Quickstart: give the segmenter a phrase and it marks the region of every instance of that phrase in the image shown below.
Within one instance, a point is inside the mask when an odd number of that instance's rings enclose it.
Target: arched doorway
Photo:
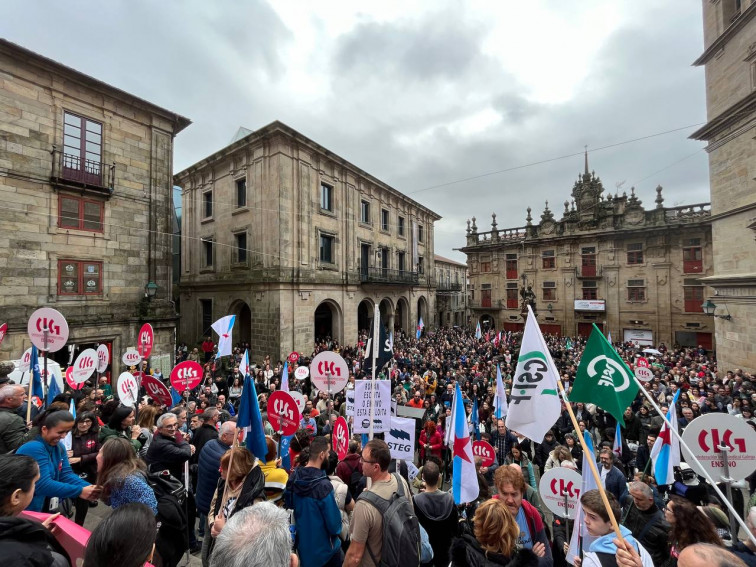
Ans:
[[[389,333],[393,329],[394,323],[394,308],[392,303],[390,299],[384,298],[379,305],[381,324],[389,330]]]
[[[425,326],[430,323],[428,316],[428,304],[426,299],[424,296],[420,296],[417,302],[417,313],[418,325],[421,318]]]
[[[409,304],[405,297],[400,297],[397,302],[394,318],[394,325],[395,329],[399,329],[405,333],[409,333]]]
[[[374,311],[374,305],[370,299],[363,299],[358,306],[357,314],[358,318],[358,334],[363,331],[367,331],[370,329]]]
[[[495,329],[495,320],[493,316],[489,314],[482,314],[479,320],[481,326],[481,330],[484,332],[488,330]]]
[[[342,326],[341,315],[341,311],[339,306],[334,300],[325,300],[319,304],[314,313],[314,335],[316,343],[323,340],[331,339],[342,342],[341,330]]]
[[[241,300],[238,300],[233,302],[228,311],[230,313],[236,315],[235,330],[235,339],[242,343],[251,343],[251,310],[247,303]]]

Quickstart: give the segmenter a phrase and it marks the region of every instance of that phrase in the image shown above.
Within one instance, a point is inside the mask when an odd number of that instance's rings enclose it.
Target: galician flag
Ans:
[[[505,419],[508,414],[508,405],[504,385],[499,364],[497,364],[497,370],[496,387],[494,399],[495,417],[498,419]]]
[[[465,415],[464,405],[460,388],[457,382],[455,396],[456,401],[453,437],[453,467],[452,490],[455,504],[469,503],[475,500],[480,492],[473,457],[472,445]]]
[[[534,315],[530,306],[528,306],[528,315],[522,339],[518,362],[512,386],[506,423],[507,428],[515,431],[538,443],[542,442],[546,432],[554,425],[560,415],[561,405],[557,392],[557,381],[559,375]]]
[[[613,416],[624,427],[624,410],[632,403],[638,392],[638,386],[630,370],[595,324],[581,358],[572,390],[569,397],[571,402],[593,403],[600,407]]]
[[[482,333],[481,329],[480,322],[478,322],[476,328],[475,334],[475,338],[479,340],[482,338]]]
[[[478,406],[478,401],[476,397],[473,403],[471,414],[471,422],[473,426],[476,441],[481,440],[480,425]]]
[[[228,315],[214,322],[211,327],[219,335],[218,344],[218,349],[217,358],[224,356],[230,356],[232,353],[232,329],[235,322],[235,315]]]
[[[245,431],[245,443],[248,450],[264,463],[267,452],[267,447],[263,424],[255,386],[248,374],[245,378],[241,396],[237,420],[237,428]]]
[[[665,422],[652,448],[650,455],[652,461],[653,473],[658,486],[674,484],[674,473],[673,466],[680,466],[680,444],[678,438],[671,433],[666,422]],[[667,414],[667,420],[675,426],[677,422],[676,404],[680,394],[680,389],[675,394]]]
[[[280,389],[285,392],[289,392],[289,379],[288,360],[285,360],[283,368],[281,378],[281,385]]]
[[[597,539],[589,535],[583,520],[583,510],[581,505],[578,505],[576,516],[574,522],[575,527],[572,533],[568,552],[566,556],[566,561],[574,566],[574,558],[580,556],[580,543],[582,539],[582,548],[587,550],[592,542]],[[588,459],[592,459],[595,463],[595,453],[591,436],[587,431],[583,433],[584,439],[589,450],[585,454],[583,452],[581,494],[594,489],[599,489],[593,476],[590,472],[590,465]]]
[[[616,425],[615,437],[613,447],[613,451],[617,458],[618,459],[622,457],[622,446],[621,427],[618,422]]]
[[[249,363],[248,350],[245,349],[244,354],[239,364],[239,371],[242,376],[246,376],[249,372]]]
[[[422,331],[424,327],[424,325],[422,317],[420,317],[419,320],[416,331],[416,339],[419,339],[422,333]]]

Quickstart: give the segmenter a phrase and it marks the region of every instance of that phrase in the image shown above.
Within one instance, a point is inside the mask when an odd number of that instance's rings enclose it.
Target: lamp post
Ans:
[[[714,313],[717,307],[712,301],[707,299],[701,306],[705,314],[716,318],[720,318],[728,321],[732,319],[732,316],[728,313],[724,315],[718,315]]]
[[[144,297],[151,301],[156,295],[158,289],[158,285],[151,281],[145,285],[145,293]]]

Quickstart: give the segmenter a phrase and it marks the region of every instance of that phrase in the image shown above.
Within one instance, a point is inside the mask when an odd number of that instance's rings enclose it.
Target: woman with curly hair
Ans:
[[[681,551],[688,546],[698,543],[707,543],[722,547],[723,543],[710,519],[691,502],[683,497],[672,495],[664,508],[665,520],[672,526],[669,533],[670,551],[670,558],[663,567],[673,567],[677,565],[677,560]]]
[[[429,420],[425,422],[424,428],[420,436],[419,444],[420,446],[420,460],[424,463],[427,458],[431,456],[436,456],[440,461],[441,457],[441,451],[443,443],[443,438],[438,430],[434,421]]]
[[[520,533],[520,529],[516,521],[502,500],[491,499],[481,503],[478,507],[473,518],[473,535],[465,534],[453,540],[450,551],[451,561],[452,566],[478,567],[504,565],[511,567],[534,567],[538,565],[538,559],[534,553],[528,549],[517,550],[517,540]]]

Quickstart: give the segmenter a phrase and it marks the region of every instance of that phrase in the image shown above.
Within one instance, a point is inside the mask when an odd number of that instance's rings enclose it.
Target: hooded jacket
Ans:
[[[527,549],[520,550],[511,556],[505,556],[501,554],[484,551],[476,539],[471,534],[466,534],[461,537],[455,538],[451,545],[450,551],[451,563],[452,567],[493,567],[497,566],[516,567],[538,567],[538,559],[532,551]]]
[[[13,516],[0,517],[0,555],[7,564],[20,567],[66,567],[68,563],[51,533],[38,522]]]
[[[342,528],[341,515],[336,502],[332,484],[323,470],[308,466],[294,468],[292,472],[284,496],[286,508],[293,509],[296,523],[296,547],[299,551],[302,567],[319,567],[328,562],[336,553],[340,553],[341,543],[339,538]]]
[[[429,540],[434,553],[433,564],[437,567],[447,567],[449,563],[449,545],[453,537],[458,536],[458,514],[453,497],[450,493],[439,491],[423,492],[414,496],[413,503],[418,520],[428,534]]]
[[[617,548],[612,541],[616,537],[613,531],[600,537],[591,544],[588,551],[583,553],[582,567],[602,567],[601,556],[612,559],[616,562],[616,556]],[[624,539],[634,547],[640,553],[643,567],[654,567],[654,564],[649,554],[635,539],[629,529],[624,526],[620,526],[620,530]]]
[[[631,505],[623,524],[627,528],[638,538],[652,557],[656,565],[661,565],[669,556],[668,534],[671,526],[666,522],[663,512],[654,504],[649,510],[641,511],[635,505]]]

